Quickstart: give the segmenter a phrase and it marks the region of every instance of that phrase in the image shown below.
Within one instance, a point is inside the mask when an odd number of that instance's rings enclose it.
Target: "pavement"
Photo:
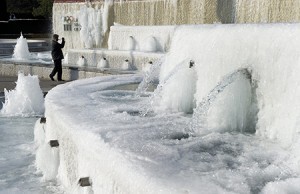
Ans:
[[[4,88],[6,88],[8,90],[12,90],[16,87],[16,83],[18,78],[17,76],[4,76],[0,75],[0,96],[3,96],[4,94]],[[54,87],[60,84],[66,83],[65,81],[61,82],[63,81],[57,82],[59,81],[53,81],[39,78],[39,83],[42,90],[44,94],[45,94]]]

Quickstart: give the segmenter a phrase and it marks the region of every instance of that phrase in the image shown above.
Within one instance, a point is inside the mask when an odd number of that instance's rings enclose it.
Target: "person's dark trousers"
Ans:
[[[58,80],[62,80],[62,63],[61,59],[57,60],[54,60],[54,68],[51,74],[49,75],[52,77],[54,77],[57,72],[57,78]]]

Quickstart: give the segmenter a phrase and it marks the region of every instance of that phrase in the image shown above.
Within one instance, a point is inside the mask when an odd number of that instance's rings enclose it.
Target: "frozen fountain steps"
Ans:
[[[78,59],[83,55],[86,60],[87,67],[92,67],[96,68],[98,63],[99,63],[102,58],[105,57],[108,63],[109,67],[109,68],[116,69],[121,69],[122,64],[123,64],[126,59],[138,70],[142,70],[143,69],[143,65],[148,63],[150,61],[154,62],[157,61],[165,55],[165,53],[161,52],[149,52],[131,51],[113,50],[91,49],[73,49],[68,52],[68,64],[77,64]]]

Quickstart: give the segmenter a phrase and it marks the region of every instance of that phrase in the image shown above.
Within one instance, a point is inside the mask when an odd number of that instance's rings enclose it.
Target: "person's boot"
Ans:
[[[49,76],[52,81],[55,81],[52,75],[50,74]]]

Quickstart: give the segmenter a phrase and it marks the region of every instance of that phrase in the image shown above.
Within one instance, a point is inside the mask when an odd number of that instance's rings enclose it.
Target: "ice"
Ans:
[[[14,48],[13,57],[13,58],[18,60],[23,59],[23,60],[26,59],[30,59],[31,56],[28,48],[28,44],[26,38],[23,37],[22,32],[20,36],[17,40],[17,42]]]
[[[103,36],[104,36],[108,29],[108,25],[109,20],[108,16],[109,12],[109,8],[113,5],[113,1],[111,0],[105,0],[104,5],[101,9],[97,6],[94,8],[91,6],[86,5],[82,6],[76,15],[77,15],[79,24],[81,25],[80,36],[81,41],[84,43],[85,48],[89,48],[100,47],[102,43]]]
[[[103,10],[103,15],[102,19],[103,18],[102,22],[103,26],[103,33],[106,33],[107,29],[108,31],[109,25],[108,23],[109,19],[109,9],[113,4],[114,3],[113,0],[105,0]]]
[[[255,91],[256,83],[251,79],[251,75],[248,69],[239,69],[224,77],[222,81],[200,102],[194,112],[193,117],[192,123],[191,127],[194,132],[200,133],[217,130],[220,131],[224,130],[228,131],[255,132],[255,126],[257,118],[257,103],[253,97],[255,95]]]
[[[22,73],[18,73],[18,79],[16,83],[16,89],[9,91],[4,88],[5,98],[5,102],[1,110],[1,116],[24,116],[28,117],[29,116],[42,115],[44,112],[44,100],[42,91],[39,85],[39,78],[35,75],[31,76],[31,75],[26,76]]]
[[[182,60],[194,60],[196,65],[197,79],[195,98],[196,103],[199,104],[217,84],[223,77],[239,68],[248,67],[252,68],[252,79],[257,81],[256,93],[254,97],[257,101],[259,111],[256,127],[256,131],[257,135],[279,141],[285,146],[289,146],[297,139],[296,135],[298,119],[296,118],[298,114],[297,108],[297,96],[300,95],[297,76],[299,69],[299,54],[298,24],[245,24],[243,25],[215,25],[189,26],[178,27],[174,35],[169,56],[161,69],[160,79],[164,80],[170,76],[178,63]]]
[[[156,37],[150,36],[146,38],[143,42],[144,44],[142,46],[141,50],[147,52],[156,52],[157,50],[157,42],[155,38]]]
[[[123,50],[147,52],[167,52],[169,49],[170,42],[172,38],[176,26],[133,26],[115,25],[110,27],[110,32],[109,36],[108,45],[109,50]]]
[[[127,60],[125,60],[122,65],[121,68],[123,70],[127,71],[134,70],[134,68],[131,63]]]
[[[117,75],[105,76],[71,82],[55,87],[48,93],[45,101],[47,122],[43,127],[45,131],[36,138],[41,150],[52,139],[57,139],[60,143],[58,154],[52,155],[52,149],[46,148],[42,153],[54,160],[50,166],[45,165],[46,160],[37,160],[37,166],[44,166],[42,170],[45,176],[50,173],[49,179],[58,179],[70,193],[191,193],[206,193],[210,194],[221,193],[282,193],[297,192],[299,183],[299,137],[298,133],[299,115],[299,95],[300,51],[299,24],[261,24],[219,25],[184,26],[176,28],[170,51],[162,62],[155,64],[143,74]],[[78,180],[82,177],[89,177],[93,185],[87,190],[78,187]],[[129,86],[142,83],[137,91],[120,89],[120,86]],[[150,92],[145,90],[149,84],[158,80],[156,91]],[[37,124],[36,128],[42,128],[41,124]]]
[[[192,113],[196,105],[194,99],[194,95],[196,91],[196,86],[197,76],[194,68],[189,68],[187,63],[186,67],[181,69],[177,68],[178,72],[165,81],[162,86],[163,88],[161,92],[161,98],[157,99],[159,103],[156,111],[168,110],[169,111],[179,112]]]
[[[127,49],[125,49],[131,51],[136,49],[137,46],[136,43],[137,45],[136,41],[133,36],[129,36],[127,39]]]
[[[21,194],[19,193],[34,194],[42,193],[49,194],[56,194],[63,193],[59,185],[55,181],[49,182],[41,180],[42,174],[36,172],[35,163],[35,151],[36,147],[33,141],[33,129],[36,118],[0,117],[0,189],[0,194]]]
[[[86,60],[84,56],[80,56],[78,59],[77,64],[78,66],[83,67],[87,65],[86,62]]]
[[[97,65],[97,68],[101,69],[104,68],[108,68],[109,66],[107,61],[106,58],[102,57],[104,58],[101,58]]]
[[[45,144],[40,145],[37,151],[36,156],[37,170],[42,171],[43,173],[43,179],[46,180],[51,180],[55,179],[57,174],[59,163],[59,152],[58,148],[51,148],[49,144],[47,143],[43,143]]]
[[[96,46],[100,46],[101,44],[101,10],[92,8],[93,7],[82,6],[77,14],[79,24],[81,25],[80,36],[81,40],[84,44],[86,49],[87,48],[91,48],[95,45]]]
[[[268,183],[264,189],[263,188],[262,194],[272,193],[274,194],[291,193],[298,193],[300,189],[299,183],[300,179],[298,178],[291,178],[286,180],[273,183]]]

